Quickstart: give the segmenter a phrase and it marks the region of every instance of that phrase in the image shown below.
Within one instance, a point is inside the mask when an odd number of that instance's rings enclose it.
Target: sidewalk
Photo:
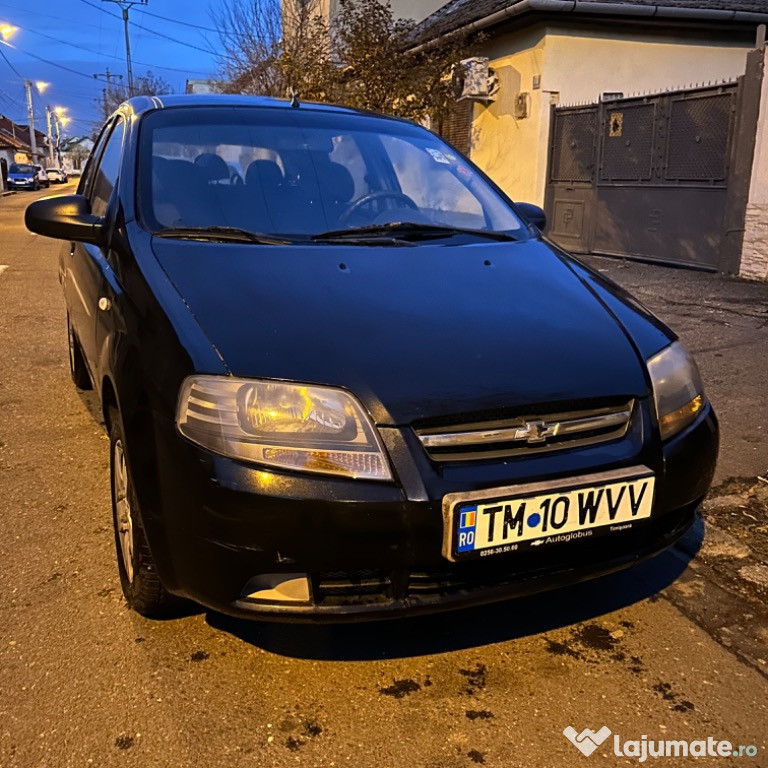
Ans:
[[[588,255],[584,261],[632,293],[680,336],[695,355],[709,396],[720,420],[721,434],[720,454],[714,484],[702,508],[702,520],[677,547],[689,555],[697,555],[686,572],[665,594],[687,616],[708,629],[711,635],[763,674],[768,674],[768,427],[768,285],[727,276]]]

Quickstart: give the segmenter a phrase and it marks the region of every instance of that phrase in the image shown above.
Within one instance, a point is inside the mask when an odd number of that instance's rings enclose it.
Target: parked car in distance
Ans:
[[[58,168],[47,168],[46,171],[49,181],[52,183],[62,184],[67,182],[67,174],[62,170]]]
[[[66,171],[68,177],[80,177],[82,174],[82,169],[76,168],[71,168]]]
[[[177,595],[233,615],[264,619],[309,621],[375,618],[484,603],[563,585],[625,568],[670,546],[689,528],[714,475],[719,429],[694,360],[672,331],[622,289],[543,238],[544,212],[534,205],[513,202],[473,164],[436,135],[411,122],[335,107],[239,96],[134,97],[103,128],[75,195],[46,198],[26,208],[28,229],[63,241],[58,266],[67,308],[70,372],[77,388],[95,388],[109,433],[114,534],[120,583],[129,606],[148,616],[166,615]],[[235,157],[245,169],[243,184],[222,183]]]
[[[39,186],[49,188],[51,183],[46,170],[40,165],[35,165],[36,172],[36,176],[38,181]]]
[[[38,190],[41,185],[35,165],[24,163],[12,163],[9,168],[7,182],[9,190],[18,190],[23,189],[34,190]]]

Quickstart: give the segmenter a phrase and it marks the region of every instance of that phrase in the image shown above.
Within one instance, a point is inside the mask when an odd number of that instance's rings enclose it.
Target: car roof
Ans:
[[[123,103],[119,110],[137,116],[160,109],[183,107],[248,107],[278,109],[290,109],[295,108],[290,100],[271,97],[230,94],[173,94],[158,96],[141,96],[132,98]],[[323,103],[305,102],[298,101],[298,109],[303,111],[328,112],[350,115],[360,115],[403,122],[412,122],[369,111]]]

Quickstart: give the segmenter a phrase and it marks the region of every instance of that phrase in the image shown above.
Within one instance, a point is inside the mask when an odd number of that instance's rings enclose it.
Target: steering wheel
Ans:
[[[374,201],[385,199],[391,199],[404,203],[407,208],[418,211],[419,207],[410,197],[401,192],[388,190],[369,192],[350,204],[344,212],[339,216],[338,225],[344,225],[355,211],[361,207]]]

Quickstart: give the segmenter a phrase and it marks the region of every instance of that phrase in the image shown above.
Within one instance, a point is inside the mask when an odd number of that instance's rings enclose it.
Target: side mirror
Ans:
[[[92,214],[89,201],[83,196],[75,194],[49,197],[44,198],[30,204],[25,211],[25,225],[31,232],[58,239],[102,245],[105,239],[105,229],[101,219]]]
[[[536,226],[539,230],[543,231],[546,226],[546,215],[543,209],[536,205],[528,203],[514,203],[517,209],[526,219],[530,223]]]

